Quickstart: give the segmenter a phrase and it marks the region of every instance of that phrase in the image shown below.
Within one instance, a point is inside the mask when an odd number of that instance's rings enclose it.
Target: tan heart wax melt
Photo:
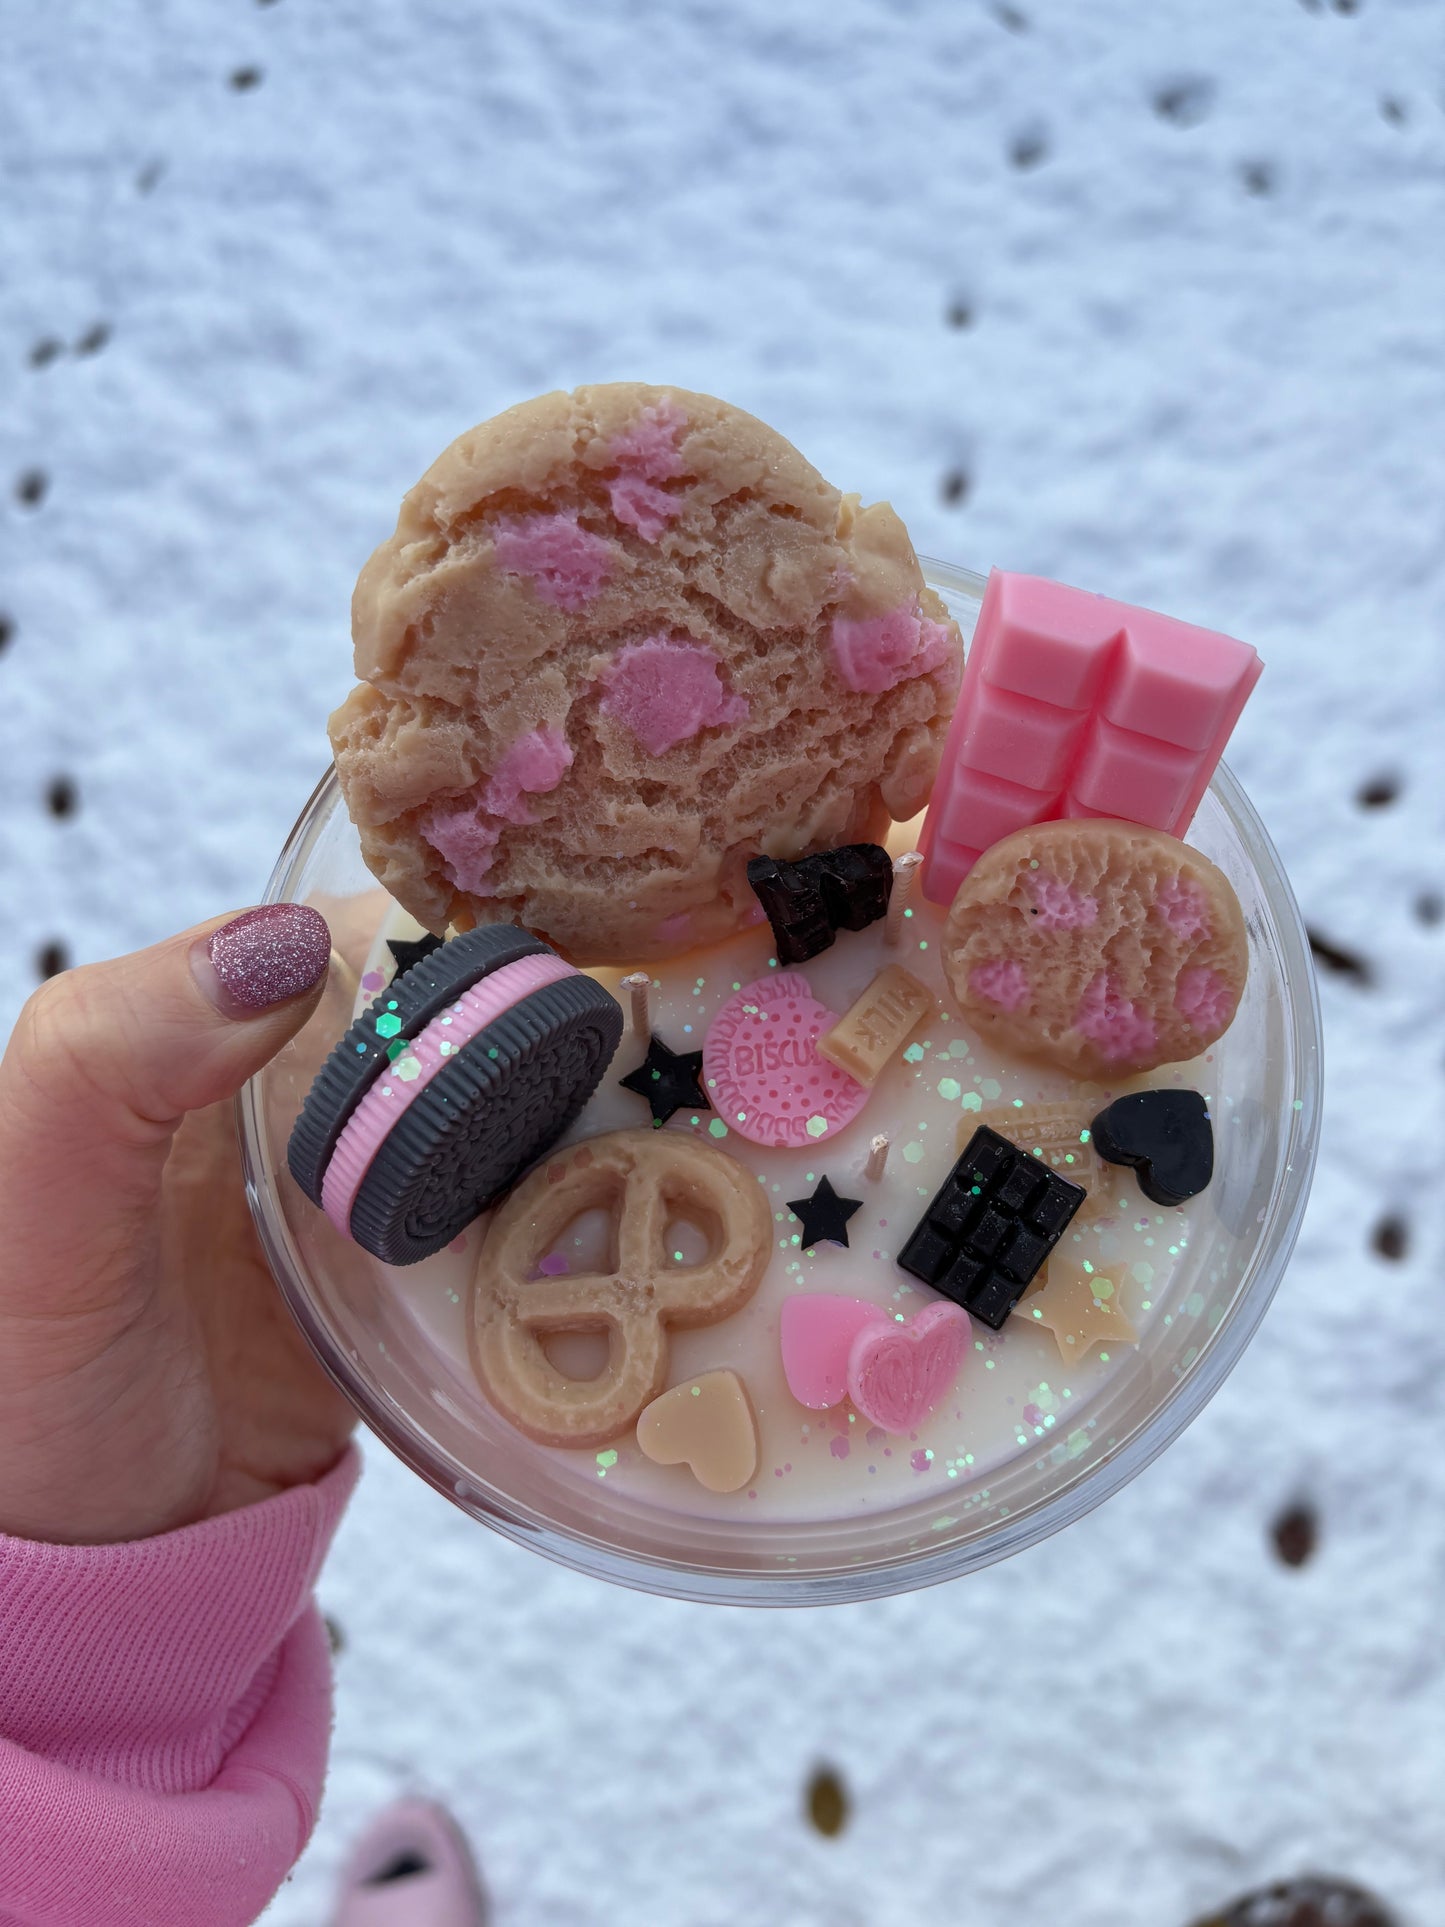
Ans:
[[[638,1446],[648,1458],[661,1465],[687,1464],[698,1481],[708,1490],[725,1494],[745,1486],[756,1470],[758,1450],[756,1423],[744,1384],[733,1371],[718,1369],[674,1387],[648,1405],[637,1421]]]

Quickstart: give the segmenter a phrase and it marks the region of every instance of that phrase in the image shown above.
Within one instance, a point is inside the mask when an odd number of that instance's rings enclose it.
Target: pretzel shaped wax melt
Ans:
[[[764,1191],[754,1175],[724,1153],[683,1133],[648,1129],[621,1130],[588,1140],[548,1159],[515,1188],[492,1219],[480,1251],[474,1289],[472,1335],[474,1365],[494,1404],[521,1430],[544,1444],[579,1447],[605,1444],[629,1429],[666,1384],[669,1328],[710,1325],[740,1309],[757,1289],[770,1255],[772,1223]],[[611,1269],[538,1276],[541,1263],[566,1228],[587,1211],[608,1210],[614,1223]],[[605,1331],[609,1342],[607,1363],[595,1379],[568,1378],[547,1357],[543,1342],[552,1333]],[[709,1234],[710,1254],[699,1264],[680,1264],[668,1247],[667,1228],[677,1222],[694,1223]]]

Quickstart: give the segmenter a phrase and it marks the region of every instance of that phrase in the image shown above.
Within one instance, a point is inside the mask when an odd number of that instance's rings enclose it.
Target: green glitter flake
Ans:
[[[596,1454],[596,1460],[599,1478],[605,1478],[607,1471],[617,1464],[619,1455],[615,1449],[607,1449]]]
[[[964,1092],[960,1100],[962,1109],[967,1112],[977,1112],[981,1110],[983,1100],[978,1092]]]
[[[961,1095],[961,1086],[956,1079],[948,1077],[940,1080],[938,1086],[939,1095],[946,1101],[951,1102],[958,1100]]]
[[[675,1262],[679,1264],[684,1263],[684,1254],[679,1250],[675,1250],[672,1255]]]
[[[967,1058],[970,1054],[970,1048],[966,1041],[956,1038],[950,1041],[948,1048],[949,1057],[960,1058]]]
[[[691,1387],[691,1395],[694,1397],[701,1397],[701,1389],[699,1385],[695,1385]]]
[[[925,1053],[923,1047],[915,1043],[908,1046],[904,1052],[905,1061],[916,1064],[923,1060]]]
[[[1001,1085],[996,1079],[986,1078],[981,1081],[979,1088],[982,1096],[989,1101],[995,1101],[1001,1097],[1002,1089]]]
[[[924,1155],[924,1148],[922,1144],[915,1141],[903,1146],[902,1155],[907,1162],[916,1164],[921,1161]]]
[[[1197,1318],[1201,1315],[1204,1309],[1204,1299],[1202,1293],[1196,1292],[1191,1294],[1185,1303],[1184,1309],[1189,1316]]]
[[[422,1065],[415,1056],[403,1056],[397,1060],[394,1068],[396,1077],[404,1083],[410,1083],[422,1075]]]
[[[386,1054],[389,1062],[394,1062],[399,1057],[406,1053],[409,1048],[409,1039],[399,1038],[388,1045]]]
[[[384,1014],[376,1019],[375,1028],[378,1035],[385,1038],[394,1038],[399,1034],[402,1028],[401,1020],[395,1014]]]
[[[818,1139],[825,1135],[829,1128],[828,1120],[821,1115],[814,1115],[807,1120],[805,1127],[806,1131],[810,1138]]]
[[[720,1139],[728,1135],[728,1126],[720,1119],[716,1118],[709,1122],[708,1132],[714,1139]]]

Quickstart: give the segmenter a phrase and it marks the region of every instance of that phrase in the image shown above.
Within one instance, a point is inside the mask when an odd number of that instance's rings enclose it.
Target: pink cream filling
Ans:
[[[495,555],[504,573],[528,576],[541,600],[570,611],[581,610],[605,582],[612,568],[613,548],[605,539],[581,528],[575,517],[556,512],[500,522],[492,529]]]
[[[744,721],[750,712],[747,698],[727,693],[722,683],[718,656],[706,645],[658,636],[624,647],[614,659],[605,675],[606,691],[598,704],[601,711],[629,729],[650,755],[658,756],[707,727],[728,725]]]
[[[572,966],[550,952],[526,956],[495,971],[465,993],[400,1051],[362,1098],[343,1129],[326,1168],[322,1186],[322,1204],[330,1220],[343,1235],[350,1237],[350,1220],[356,1197],[375,1157],[398,1119],[456,1054],[497,1019],[534,992],[575,973]]]
[[[835,664],[842,680],[852,690],[869,693],[884,693],[906,679],[916,678],[942,665],[950,651],[950,635],[946,625],[921,617],[915,605],[903,605],[881,616],[857,620],[839,615],[833,619],[831,641]]]

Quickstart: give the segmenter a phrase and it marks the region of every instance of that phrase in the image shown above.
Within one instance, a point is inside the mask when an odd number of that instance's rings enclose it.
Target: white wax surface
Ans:
[[[1115,1093],[1005,1054],[978,1039],[954,1012],[939,965],[943,911],[916,897],[898,945],[887,947],[883,924],[839,936],[833,948],[800,967],[816,998],[841,1015],[888,963],[900,963],[937,996],[938,1008],[880,1074],[861,1112],[841,1129],[801,1149],[764,1149],[712,1110],[679,1111],[663,1129],[693,1134],[758,1174],[773,1209],[774,1248],[765,1275],[747,1307],[718,1325],[672,1334],[668,1384],[720,1367],[735,1370],[746,1383],[759,1423],[757,1476],[738,1494],[711,1495],[682,1467],[658,1467],[642,1456],[631,1430],[601,1449],[555,1451],[522,1441],[519,1450],[545,1451],[583,1481],[605,1480],[656,1505],[706,1517],[738,1515],[770,1522],[839,1518],[914,1502],[954,1480],[973,1480],[1049,1438],[1080,1441],[1085,1409],[1129,1347],[1098,1345],[1066,1362],[1053,1335],[1012,1315],[998,1334],[974,1320],[972,1344],[952,1395],[913,1434],[886,1436],[844,1404],[823,1413],[802,1408],[786,1388],[778,1342],[780,1306],[794,1292],[845,1292],[906,1318],[937,1297],[899,1268],[894,1259],[975,1126],[985,1122],[1007,1134],[1014,1105],[1059,1100],[1081,1091],[1102,1106]],[[1121,1310],[1143,1338],[1189,1243],[1190,1209],[1163,1210],[1143,1199],[1132,1171],[1100,1165],[1101,1208],[1079,1214],[1050,1260],[1053,1267],[1092,1265],[1115,1283]],[[702,1048],[711,1019],[739,987],[777,972],[766,923],[716,948],[652,968],[651,1017],[653,1032],[677,1053]],[[420,1265],[386,1271],[387,1280],[454,1377],[468,1378],[467,1310],[487,1221],[483,1217],[451,1248]],[[651,1122],[646,1103],[618,1083],[645,1054],[629,1023],[602,1085],[561,1144]],[[848,1249],[824,1242],[804,1252],[788,1199],[808,1197],[825,1173],[840,1194],[863,1201],[848,1225]],[[595,1264],[599,1226],[583,1221],[570,1227],[550,1253],[580,1271]],[[418,932],[400,912],[377,937],[357,1006],[364,1007],[391,966],[384,939]],[[601,1341],[581,1336],[549,1346],[554,1364],[585,1377],[600,1362]],[[1206,1061],[1157,1071],[1149,1081],[1209,1089]],[[880,1132],[892,1139],[884,1176],[874,1183],[862,1176],[871,1141]],[[701,1255],[683,1231],[658,1256],[659,1267]],[[617,970],[594,973],[629,1007]]]

